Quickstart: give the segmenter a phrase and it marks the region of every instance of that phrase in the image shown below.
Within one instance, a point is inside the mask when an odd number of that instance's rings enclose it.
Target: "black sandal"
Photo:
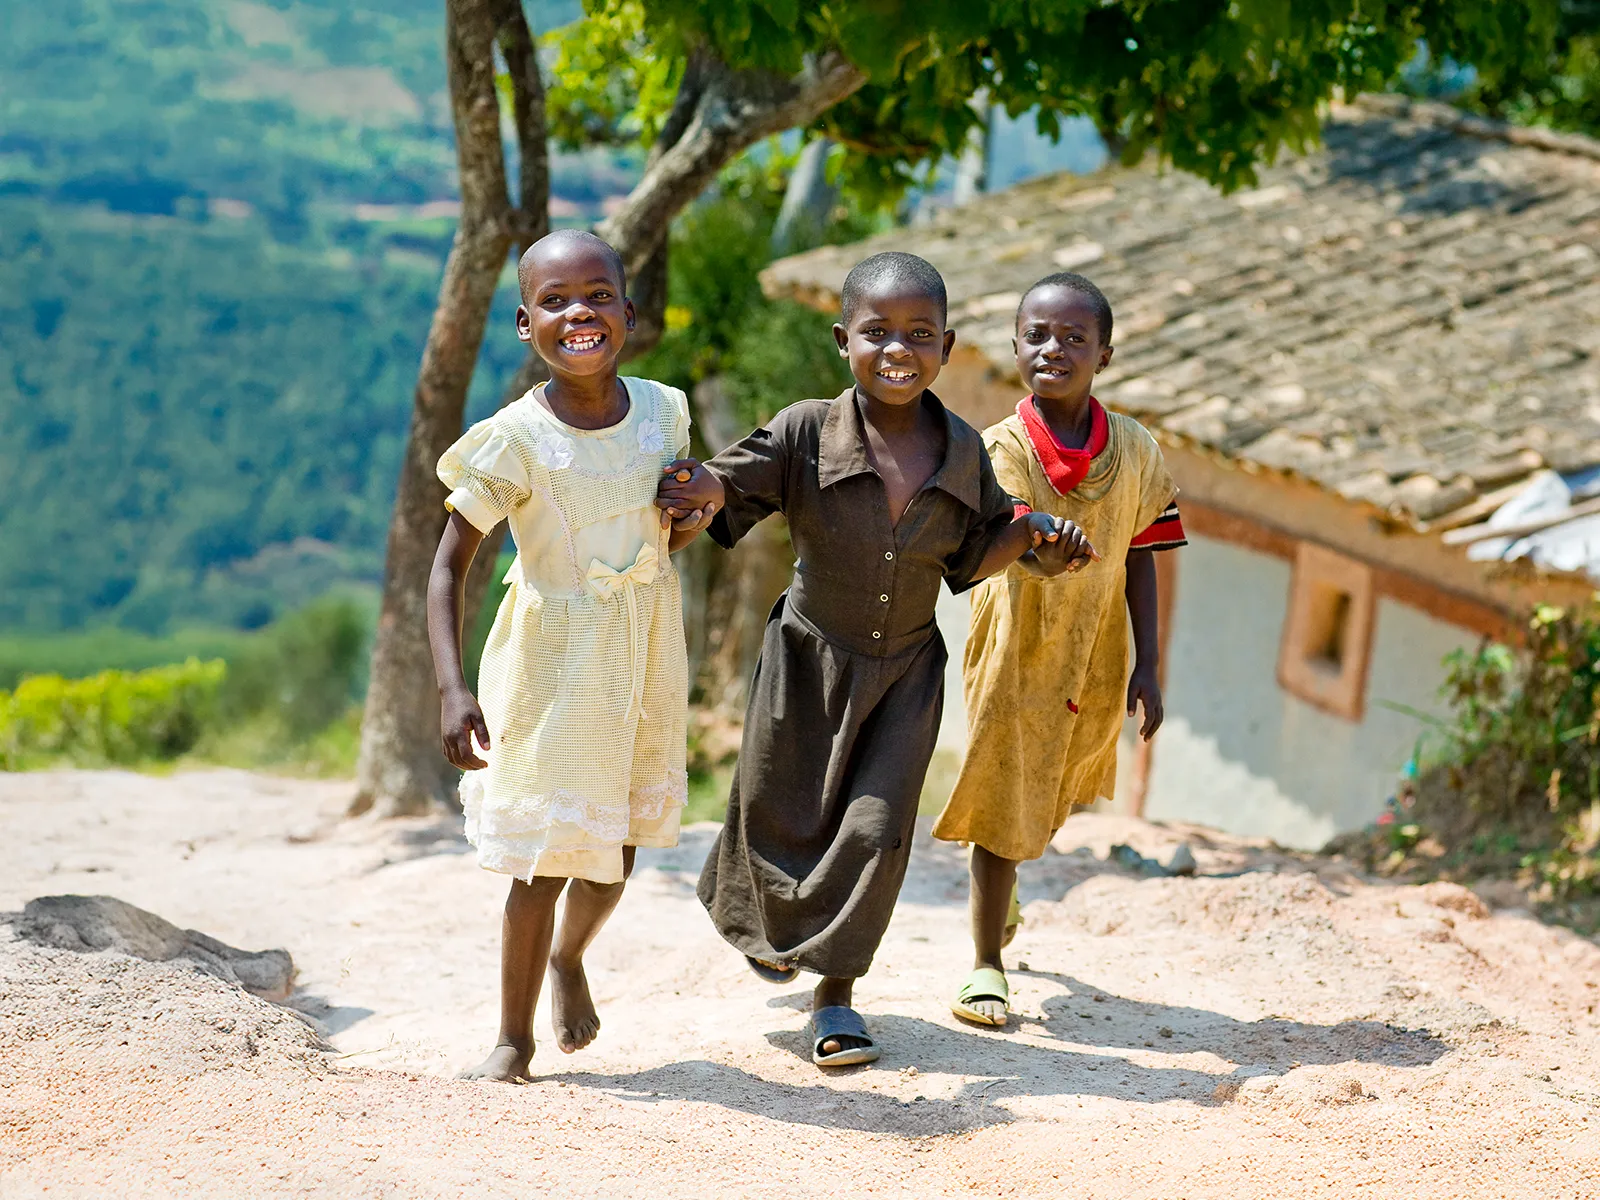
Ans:
[[[797,978],[801,970],[796,966],[784,966],[765,962],[750,956],[746,956],[746,961],[751,970],[765,981],[776,984],[788,983]]]

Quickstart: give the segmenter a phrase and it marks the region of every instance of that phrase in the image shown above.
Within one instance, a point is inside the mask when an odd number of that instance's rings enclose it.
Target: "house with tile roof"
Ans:
[[[878,249],[908,249],[930,259],[946,277],[958,347],[936,390],[947,404],[980,428],[1008,414],[1021,396],[1011,348],[1014,309],[1028,284],[1053,270],[1078,270],[1096,280],[1116,308],[1115,358],[1096,386],[1100,401],[1140,419],[1158,437],[1177,482],[1191,544],[1162,563],[1167,724],[1150,749],[1129,746],[1117,803],[1154,818],[1192,819],[1307,847],[1374,816],[1425,728],[1408,710],[1437,710],[1444,656],[1487,635],[1508,636],[1532,601],[1572,602],[1590,594],[1600,561],[1600,350],[1600,141],[1504,126],[1396,97],[1364,97],[1330,112],[1321,149],[1263,170],[1257,188],[1226,195],[1190,176],[1148,165],[1042,178],[853,246],[823,248],[774,263],[763,278],[768,292],[832,310],[849,266]],[[957,685],[944,734],[954,755],[963,737]],[[964,639],[964,604],[941,614],[948,642]]]

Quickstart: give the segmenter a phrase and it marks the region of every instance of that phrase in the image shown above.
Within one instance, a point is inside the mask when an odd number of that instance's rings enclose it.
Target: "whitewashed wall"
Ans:
[[[1475,636],[1384,598],[1379,601],[1364,719],[1357,724],[1323,713],[1281,690],[1275,680],[1278,646],[1287,607],[1290,566],[1280,559],[1193,536],[1181,555],[1174,622],[1168,649],[1165,725],[1157,739],[1145,813],[1148,818],[1192,821],[1243,834],[1266,836],[1288,846],[1316,848],[1337,832],[1359,827],[1376,817],[1423,730],[1421,722],[1384,706],[1383,700],[1437,713],[1442,659],[1450,650],[1475,643]],[[945,596],[937,616],[951,654],[939,751],[930,776],[925,808],[947,795],[966,735],[960,691],[960,661],[969,607],[964,599]],[[1132,751],[1131,733],[1124,733],[1119,788],[1124,789]]]

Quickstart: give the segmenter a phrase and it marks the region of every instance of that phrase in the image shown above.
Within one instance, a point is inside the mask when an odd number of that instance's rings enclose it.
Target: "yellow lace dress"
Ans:
[[[586,431],[562,423],[541,404],[536,389],[467,431],[439,460],[438,476],[451,490],[446,505],[486,533],[505,518],[518,550],[480,667],[479,696],[492,739],[487,769],[465,773],[460,788],[468,835],[481,867],[527,880],[536,875],[619,882],[623,845],[675,846],[686,789],[687,670],[679,582],[653,500],[664,467],[689,449],[689,418],[684,393],[651,381],[625,378],[631,409],[619,424]]]

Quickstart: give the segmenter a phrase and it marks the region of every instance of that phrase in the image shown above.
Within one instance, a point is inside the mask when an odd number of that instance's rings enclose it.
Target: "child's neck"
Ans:
[[[914,400],[905,404],[891,404],[875,398],[858,384],[854,390],[865,422],[881,434],[890,437],[903,436],[913,433],[928,420],[923,398],[927,392],[919,392]]]
[[[1050,431],[1062,445],[1070,449],[1083,449],[1088,446],[1093,428],[1091,395],[1087,392],[1080,396],[1057,399],[1046,399],[1034,395],[1033,401]]]
[[[614,366],[603,371],[585,375],[570,375],[556,371],[542,390],[544,406],[561,421],[581,429],[602,429],[618,423],[628,415],[629,398]]]

